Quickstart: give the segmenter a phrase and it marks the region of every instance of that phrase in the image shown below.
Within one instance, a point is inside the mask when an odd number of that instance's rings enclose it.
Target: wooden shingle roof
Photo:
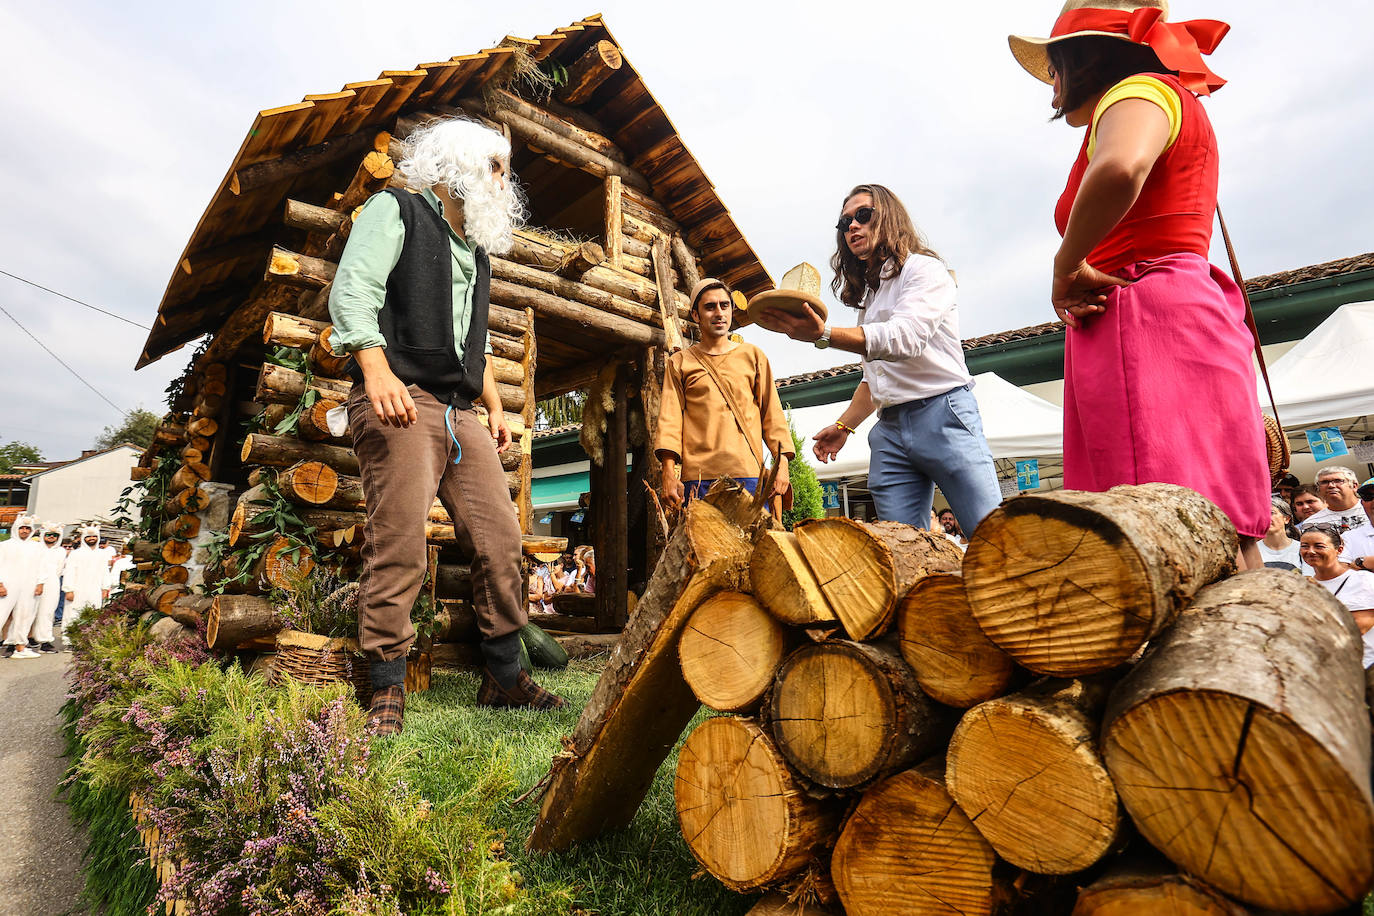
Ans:
[[[293,237],[281,220],[287,198],[320,204],[345,185],[378,131],[390,129],[399,114],[432,109],[478,93],[501,74],[519,48],[537,59],[568,65],[600,39],[615,41],[598,14],[534,39],[508,39],[500,46],[405,70],[383,72],[377,79],[347,84],[338,92],[307,96],[299,103],[260,111],[175,266],[137,367],[141,368],[193,339],[219,328],[260,282],[273,243]],[[655,198],[681,227],[686,241],[701,253],[705,270],[750,295],[772,288],[773,281],[674,126],[628,59],[580,108],[600,121],[607,135],[649,181]]]

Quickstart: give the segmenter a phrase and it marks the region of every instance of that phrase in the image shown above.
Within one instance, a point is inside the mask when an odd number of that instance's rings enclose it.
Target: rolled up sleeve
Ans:
[[[378,315],[385,302],[387,281],[400,256],[404,242],[404,228],[400,218],[399,205],[389,193],[377,193],[365,203],[354,222],[331,287],[329,310],[335,329],[331,342],[334,353],[340,356],[357,350],[387,345],[378,325]]]
[[[682,464],[684,409],[685,398],[681,369],[681,352],[668,357],[661,396],[655,453],[669,455]]]
[[[909,257],[902,271],[900,292],[891,316],[881,321],[864,324],[865,358],[872,361],[896,361],[912,359],[921,355],[940,326],[956,304],[956,287],[947,270],[939,261],[914,255]]]

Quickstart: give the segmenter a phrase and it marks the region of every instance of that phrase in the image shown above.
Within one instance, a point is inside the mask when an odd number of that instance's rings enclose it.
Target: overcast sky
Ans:
[[[843,192],[857,182],[891,185],[960,279],[961,332],[967,337],[1048,321],[1047,278],[1056,241],[1051,214],[1082,135],[1050,122],[1049,90],[1021,70],[1007,51],[1006,33],[1048,34],[1058,0],[985,0],[979,3],[616,3],[599,8],[627,55],[666,110],[774,277],[803,259],[825,269]],[[560,3],[357,2],[23,2],[0,0],[0,121],[7,127],[0,153],[0,268],[149,325],[177,259],[258,110],[288,104],[380,73],[490,47],[505,35],[540,35],[598,10]],[[1221,17],[1234,28],[1210,62],[1231,83],[1207,102],[1222,148],[1221,198],[1247,275],[1287,269],[1374,250],[1374,200],[1366,164],[1374,123],[1367,35],[1374,30],[1374,6],[1324,0],[1302,7],[1268,0],[1180,0],[1172,18]],[[0,276],[0,304],[115,405],[164,411],[163,388],[183,369],[190,347],[133,373],[146,332]],[[74,457],[120,415],[0,314],[7,383],[0,398],[0,441],[32,441],[51,459]],[[752,329],[746,336],[768,349],[779,377],[851,360]],[[831,304],[838,324],[854,313]]]

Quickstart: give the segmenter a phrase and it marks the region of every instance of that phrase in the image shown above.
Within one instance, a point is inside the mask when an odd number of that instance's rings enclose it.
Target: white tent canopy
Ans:
[[[1374,302],[1342,305],[1270,367],[1270,377],[1280,417],[1285,427],[1290,429],[1343,419],[1374,414],[1374,373],[1369,369],[1374,355]],[[1261,378],[1258,382],[1260,403],[1268,410],[1269,400]]]
[[[1058,406],[1024,391],[993,373],[975,375],[973,392],[978,403],[985,433],[994,458],[1054,457],[1062,454],[1062,411]],[[794,429],[803,440],[807,458],[815,467],[818,477],[824,479],[867,476],[871,456],[866,437],[876,421],[876,414],[863,422],[833,462],[821,466],[810,452],[810,439],[822,428],[835,422],[844,409],[844,402],[796,409],[791,412]]]

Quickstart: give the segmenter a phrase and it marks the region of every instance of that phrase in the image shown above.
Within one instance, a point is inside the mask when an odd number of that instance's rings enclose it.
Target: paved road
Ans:
[[[66,768],[56,714],[66,698],[64,672],[69,655],[48,653],[37,659],[0,659],[0,709],[5,713],[5,726],[0,735],[0,834],[0,912],[4,916],[60,916],[84,912],[77,903],[84,880],[81,873],[81,857],[86,845],[83,834],[71,823],[66,805],[54,796]]]

